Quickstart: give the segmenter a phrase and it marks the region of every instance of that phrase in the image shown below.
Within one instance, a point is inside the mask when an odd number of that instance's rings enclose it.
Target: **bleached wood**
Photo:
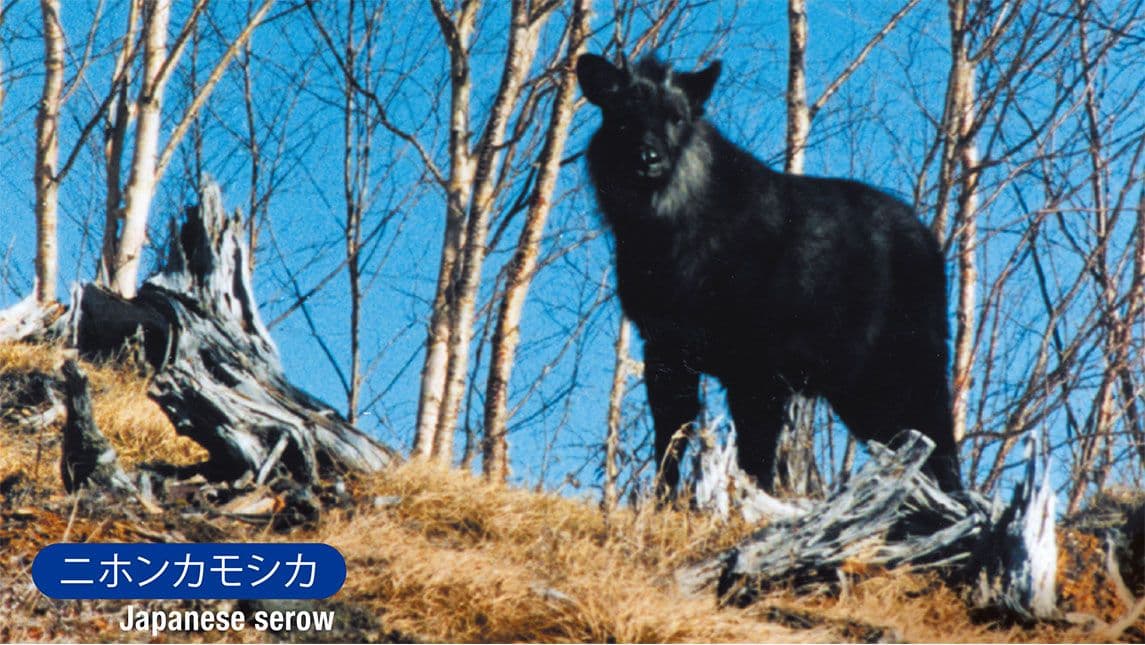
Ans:
[[[868,444],[870,459],[849,483],[831,497],[792,517],[777,518],[735,547],[677,571],[677,581],[682,590],[693,595],[714,587],[722,603],[749,604],[763,591],[776,586],[804,587],[837,582],[844,572],[874,571],[904,566],[919,569],[940,569],[951,582],[976,584],[972,601],[981,608],[990,608],[1024,620],[1055,616],[1056,545],[1054,539],[1053,490],[1046,474],[1039,487],[1035,475],[1038,452],[1032,437],[1027,452],[1027,472],[1007,505],[971,492],[950,496],[920,470],[933,448],[932,441],[912,430],[900,437],[895,451],[874,442]],[[697,492],[702,503],[729,512],[733,502],[720,497],[734,477],[734,449],[715,447],[700,459]]]
[[[324,471],[376,471],[395,462],[399,456],[349,423],[336,410],[291,384],[284,375],[277,349],[261,319],[252,289],[247,249],[243,241],[240,220],[226,216],[218,186],[209,183],[202,189],[200,206],[189,208],[179,230],[173,230],[164,269],[146,281],[135,299],[123,300],[92,284],[84,287],[77,323],[77,339],[82,353],[109,352],[133,325],[142,330],[143,355],[155,371],[148,394],[164,409],[178,432],[203,445],[211,455],[203,473],[212,479],[235,480],[247,473],[267,479],[272,469],[301,483],[313,482]]]
[[[1026,437],[1026,471],[1023,479],[1014,489],[1010,503],[1004,507],[996,497],[993,504],[987,532],[989,539],[980,544],[975,557],[980,563],[972,600],[978,607],[999,609],[1025,620],[1052,618],[1057,615],[1055,582],[1057,570],[1056,528],[1054,514],[1055,498],[1047,466],[1040,486],[1037,485],[1036,470],[1038,442],[1032,433]]]
[[[38,288],[34,288],[32,292],[22,300],[6,309],[0,311],[0,342],[12,342],[38,340],[52,336],[58,331],[56,323],[65,309],[57,303],[51,302],[42,305],[37,300]]]
[[[765,520],[792,519],[802,516],[812,507],[809,500],[781,500],[769,495],[759,488],[751,477],[739,467],[734,431],[722,442],[717,441],[710,432],[702,431],[699,436],[700,448],[697,452],[687,485],[693,492],[694,503],[700,509],[714,514],[727,520],[736,513],[749,523],[757,523]]]

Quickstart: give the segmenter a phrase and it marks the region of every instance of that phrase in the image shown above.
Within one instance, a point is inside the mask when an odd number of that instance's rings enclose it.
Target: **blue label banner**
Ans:
[[[54,599],[321,599],[334,595],[345,582],[346,568],[344,558],[334,547],[317,543],[207,543],[185,544],[123,543],[58,543],[47,546],[37,554],[32,567],[33,580],[42,593]]]

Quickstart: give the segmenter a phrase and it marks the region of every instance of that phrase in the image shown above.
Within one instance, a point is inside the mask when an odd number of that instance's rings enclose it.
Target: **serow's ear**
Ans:
[[[576,71],[579,84],[586,99],[593,104],[601,106],[607,103],[621,88],[626,81],[626,73],[601,56],[590,54],[583,54],[578,58]]]
[[[703,113],[703,106],[710,97],[716,82],[721,74],[722,66],[721,62],[717,60],[706,68],[697,72],[681,73],[676,73],[676,83],[688,96],[694,110],[698,114]]]

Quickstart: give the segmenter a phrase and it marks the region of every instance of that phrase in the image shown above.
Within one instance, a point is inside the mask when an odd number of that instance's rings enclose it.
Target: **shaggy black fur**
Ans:
[[[694,74],[677,72],[652,59],[618,67],[596,55],[582,55],[577,64],[578,81],[586,98],[601,109],[603,120],[588,149],[588,166],[600,207],[615,239],[619,297],[625,312],[644,337],[645,381],[655,424],[657,464],[662,462],[673,435],[699,415],[698,385],[700,373],[715,375],[725,387],[738,432],[740,465],[768,489],[772,484],[776,441],[792,391],[824,396],[858,439],[888,442],[904,428],[918,429],[937,443],[926,468],[947,491],[961,488],[946,373],[948,358],[944,260],[936,240],[904,202],[855,181],[787,175],[775,172],[721,135],[701,114],[720,72],[719,62]],[[665,464],[660,481],[672,492],[678,480],[679,448]]]

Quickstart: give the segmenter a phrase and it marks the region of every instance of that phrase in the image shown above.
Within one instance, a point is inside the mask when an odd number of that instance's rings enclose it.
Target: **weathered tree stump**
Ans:
[[[62,368],[66,419],[63,430],[61,457],[61,475],[66,492],[73,493],[84,487],[107,490],[120,493],[133,492],[136,488],[117,462],[117,453],[97,427],[93,416],[88,379],[74,360],[66,360]]]
[[[276,472],[302,484],[315,481],[321,474],[345,471],[376,471],[397,461],[398,455],[346,421],[336,410],[291,384],[283,372],[276,346],[262,322],[252,291],[247,248],[242,241],[240,220],[226,216],[218,187],[211,182],[203,186],[200,205],[188,208],[181,226],[174,225],[163,270],[146,281],[133,300],[125,300],[91,283],[84,286],[73,306],[76,344],[85,357],[105,358],[136,342],[154,373],[149,394],[165,411],[178,432],[201,444],[211,455],[200,471],[210,480],[237,480],[249,472],[261,484]]]
[[[973,585],[972,603],[1023,620],[1053,616],[1056,557],[1052,490],[1047,477],[1038,488],[1035,476],[1036,451],[1031,440],[1027,451],[1028,469],[1009,504],[987,500],[972,492],[950,496],[920,470],[934,445],[921,434],[910,431],[893,451],[873,441],[867,445],[871,458],[854,478],[833,496],[802,513],[787,513],[731,549],[678,571],[677,580],[683,590],[694,594],[713,587],[722,603],[742,605],[752,602],[761,592],[776,586],[804,587],[821,584],[835,584],[850,573],[875,571],[904,566],[916,569],[942,569],[950,581]],[[699,476],[710,481],[727,481],[726,476],[708,472]],[[749,506],[738,505],[741,513],[758,507],[758,499]],[[734,465],[734,459],[723,458],[710,463]],[[740,493],[737,499],[752,499],[748,493]]]

